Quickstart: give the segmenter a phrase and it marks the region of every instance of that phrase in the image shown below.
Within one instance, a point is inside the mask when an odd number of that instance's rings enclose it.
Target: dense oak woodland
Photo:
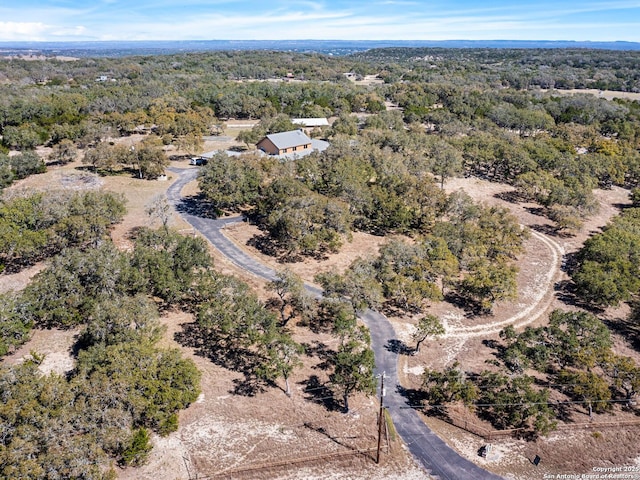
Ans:
[[[639,345],[640,241],[640,102],[624,99],[609,100],[590,94],[564,95],[553,89],[602,89],[640,93],[640,53],[590,50],[380,49],[345,57],[275,52],[221,52],[62,61],[0,60],[0,189],[46,170],[45,163],[63,165],[79,156],[87,167],[103,175],[126,174],[143,181],[160,176],[169,162],[162,147],[172,144],[191,154],[201,153],[203,136],[221,134],[228,119],[256,119],[259,124],[237,136],[248,149],[242,157],[218,153],[200,171],[201,202],[209,216],[241,211],[264,232],[254,245],[286,263],[335,252],[358,231],[388,238],[377,254],[356,259],[344,272],[317,275],[326,297],[316,301],[305,292],[301,280],[285,268],[267,288],[276,296],[265,305],[245,283],[215,271],[203,242],[163,229],[137,229],[132,252],[119,251],[109,239],[110,226],[122,220],[126,207],[119,196],[105,192],[5,195],[0,202],[0,262],[3,272],[15,272],[46,259],[46,266],[23,291],[0,296],[0,356],[26,343],[33,328],[80,328],[75,367],[65,376],[39,374],[37,351],[19,367],[0,366],[0,478],[113,478],[108,462],[139,466],[150,452],[150,431],[165,435],[177,429],[177,412],[198,398],[199,371],[177,351],[160,348],[159,312],[178,307],[194,315],[195,322],[178,337],[217,365],[245,373],[235,393],[248,395],[276,385],[290,395],[289,376],[303,362],[303,347],[293,340],[294,327],[330,332],[340,340],[330,359],[332,388],[346,411],[353,392],[372,392],[374,361],[367,332],[357,325],[356,312],[368,307],[418,319],[415,352],[444,330],[438,318],[428,313],[429,303],[452,299],[475,315],[489,313],[496,303],[516,296],[516,261],[528,233],[506,209],[477,204],[465,192],[445,193],[443,187],[452,176],[473,175],[514,186],[513,201],[533,201],[554,222],[556,234],[572,235],[597,208],[594,188],[629,187],[632,206],[586,243],[572,272],[576,298],[591,308],[631,303],[626,336],[630,345]],[[629,408],[640,387],[640,368],[629,358],[615,354],[608,328],[592,313],[555,311],[544,328],[503,329],[494,362],[474,375],[455,364],[440,372],[427,370],[424,377],[425,408],[442,413],[451,402],[464,402],[495,426],[545,434],[557,423],[577,401],[595,412]],[[336,117],[329,129],[311,134],[331,141],[329,149],[292,162],[256,155],[252,146],[265,134],[291,130],[293,117]],[[146,136],[135,148],[125,148],[112,140],[137,132]],[[376,74],[380,81],[369,83],[349,80],[357,79]],[[46,159],[34,152],[40,146],[52,147]],[[554,386],[540,387],[539,378]]]

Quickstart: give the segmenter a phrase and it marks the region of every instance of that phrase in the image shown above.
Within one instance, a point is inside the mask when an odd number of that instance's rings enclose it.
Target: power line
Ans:
[[[545,402],[530,402],[508,403],[477,403],[471,404],[471,406],[478,407],[503,406],[521,406],[544,405],[555,406],[569,404],[589,404],[612,403],[627,403],[631,400],[626,399],[622,400],[617,400],[596,400],[590,401],[586,400],[578,401],[567,401]],[[427,404],[423,405],[410,405],[398,407],[402,409],[413,408],[422,408],[429,407],[440,408],[447,407],[449,404]]]
[[[321,386],[312,388],[306,388],[302,389],[303,394],[304,393],[319,390],[326,389],[328,385],[329,386],[347,386],[352,385],[358,383],[358,381],[354,381],[345,383],[337,384],[336,384],[332,382],[328,382]]]
[[[547,383],[549,384],[538,385],[543,388],[560,387],[567,387],[584,386],[583,382],[579,384],[577,383],[567,383],[555,384]],[[471,383],[479,390],[496,389],[496,391],[499,387],[492,385],[477,385],[470,381],[467,383]]]

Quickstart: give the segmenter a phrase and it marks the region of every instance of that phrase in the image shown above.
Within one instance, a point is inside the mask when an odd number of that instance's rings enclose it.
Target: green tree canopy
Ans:
[[[617,305],[622,301],[626,301],[636,296],[640,290],[640,209],[633,208],[623,212],[608,225],[603,232],[588,239],[578,254],[579,266],[572,276],[577,288],[578,294],[590,303],[598,305]]]
[[[330,377],[331,382],[341,393],[345,412],[349,413],[349,397],[355,392],[361,392],[371,394],[375,392],[375,380],[373,373],[375,366],[373,351],[369,347],[370,339],[365,327],[356,327],[340,346],[333,359],[335,367]]]
[[[445,330],[441,322],[435,315],[428,314],[419,319],[416,329],[412,335],[413,340],[416,342],[415,352],[418,354],[421,343],[431,336],[437,336],[445,334]]]
[[[246,157],[229,156],[224,153],[220,152],[213,156],[201,170],[198,180],[201,192],[210,203],[214,210],[218,215],[224,210],[235,212],[252,205],[257,201],[262,180],[261,172],[256,160]]]
[[[158,230],[140,229],[137,233],[134,244],[134,250],[131,262],[132,267],[140,274],[138,288],[162,299],[170,304],[183,299],[194,285],[198,271],[211,267],[211,260],[206,243],[199,237],[195,238],[181,235],[175,232],[162,229]]]
[[[182,359],[178,350],[166,350],[155,347],[152,342],[142,340],[138,342],[127,342],[110,345],[97,344],[79,353],[74,376],[75,381],[85,384],[85,395],[98,395],[97,399],[86,399],[105,408],[112,402],[120,403],[123,409],[131,414],[133,425],[147,427],[164,434],[170,433],[172,427],[175,423],[172,417],[178,410],[185,408],[199,396],[200,373],[192,361]],[[98,394],[97,390],[101,388],[106,378],[112,386],[117,386],[117,391],[111,389]]]

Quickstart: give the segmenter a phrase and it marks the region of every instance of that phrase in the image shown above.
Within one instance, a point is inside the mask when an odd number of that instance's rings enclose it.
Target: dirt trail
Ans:
[[[554,300],[554,288],[555,280],[559,277],[564,248],[551,238],[543,234],[533,231],[532,236],[551,252],[552,260],[547,271],[540,279],[536,279],[535,284],[544,286],[535,295],[530,304],[512,316],[502,320],[488,324],[466,326],[454,324],[451,318],[444,317],[443,322],[446,332],[443,338],[456,338],[467,339],[497,333],[506,326],[512,325],[516,328],[523,327],[536,321],[548,308]]]

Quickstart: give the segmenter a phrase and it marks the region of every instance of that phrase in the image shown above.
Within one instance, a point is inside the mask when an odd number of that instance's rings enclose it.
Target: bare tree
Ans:
[[[163,193],[154,197],[151,202],[147,206],[145,212],[149,215],[152,221],[159,220],[162,224],[163,230],[168,231],[168,225],[170,218],[171,220],[173,206],[169,202],[165,194]]]

